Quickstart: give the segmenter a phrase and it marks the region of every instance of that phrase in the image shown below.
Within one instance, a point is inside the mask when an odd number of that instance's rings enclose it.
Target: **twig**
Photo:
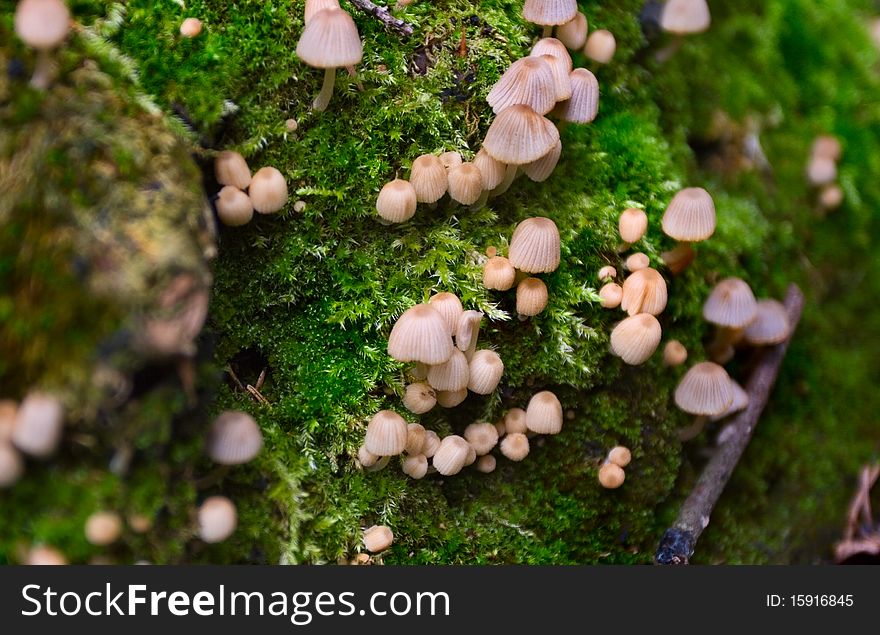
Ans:
[[[749,406],[733,418],[727,427],[732,431],[704,469],[696,485],[683,505],[673,526],[667,530],[660,542],[655,558],[656,564],[688,564],[698,538],[708,525],[710,516],[716,503],[750,440],[762,412],[765,407],[790,341],[790,335],[789,340],[765,350],[745,386],[749,396]],[[791,284],[788,289],[784,303],[789,316],[792,334],[798,323],[803,309],[804,297],[797,285]]]
[[[368,0],[349,0],[353,5],[361,11],[376,18],[384,24],[386,28],[396,32],[405,38],[411,37],[414,31],[413,26],[406,22],[391,15],[387,7],[379,6]]]

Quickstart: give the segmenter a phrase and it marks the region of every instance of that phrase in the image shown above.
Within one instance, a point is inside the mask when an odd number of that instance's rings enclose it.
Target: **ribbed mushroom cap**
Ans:
[[[525,410],[521,408],[511,408],[505,415],[504,420],[505,430],[506,434],[519,433],[525,434],[528,430],[527,421],[527,414]]]
[[[754,345],[771,345],[780,343],[788,339],[790,335],[790,324],[787,311],[782,303],[772,299],[763,299],[757,302],[756,318],[744,331],[744,340],[748,343]]]
[[[477,422],[471,424],[465,428],[464,437],[474,449],[478,457],[489,453],[498,444],[498,432],[493,424],[485,422]]]
[[[604,285],[599,291],[599,295],[601,299],[601,307],[610,309],[617,308],[620,304],[622,299],[623,291],[621,286],[612,282]]]
[[[219,193],[215,204],[220,221],[225,225],[230,226],[241,226],[247,224],[253,217],[254,210],[250,197],[235,186],[227,185],[222,188]]]
[[[46,393],[32,392],[27,395],[17,410],[15,425],[12,432],[12,443],[23,453],[39,458],[44,458],[54,453],[61,438],[63,423],[63,407],[58,399]]]
[[[249,414],[239,411],[227,411],[220,414],[212,423],[206,442],[206,451],[211,460],[222,465],[235,465],[247,463],[259,454],[263,444],[263,437],[260,429],[255,421]]]
[[[625,319],[618,323],[612,331],[610,339],[612,352],[620,357],[626,363],[632,365],[638,365],[646,362],[658,347],[662,333],[660,325],[656,318],[648,313],[641,313]]]
[[[448,186],[447,169],[437,156],[426,154],[418,157],[413,163],[409,181],[415,192],[417,202],[424,203],[434,203],[446,193]]]
[[[625,471],[619,466],[610,462],[605,462],[600,468],[598,474],[598,480],[603,487],[609,489],[615,489],[619,487],[624,483],[625,477]]]
[[[664,345],[663,356],[664,365],[673,367],[681,365],[687,360],[688,352],[685,346],[677,340],[671,340]]]
[[[815,157],[821,157],[829,159],[836,162],[842,157],[842,146],[839,140],[832,135],[824,134],[816,137],[811,148],[811,155]]]
[[[379,457],[399,455],[405,450],[408,437],[408,429],[406,421],[398,414],[388,410],[381,410],[374,415],[368,424],[364,444],[365,448],[371,453]]]
[[[365,549],[373,553],[377,553],[389,548],[393,543],[393,532],[389,527],[382,525],[374,526],[364,530],[362,538]]]
[[[252,176],[248,165],[243,156],[236,152],[232,151],[223,151],[216,157],[214,165],[215,177],[220,185],[234,186],[240,190],[244,190],[248,188],[251,182]]]
[[[339,0],[305,0],[304,20],[305,24],[309,23],[314,15],[320,11],[332,8],[340,8]]]
[[[560,236],[556,225],[551,219],[543,217],[527,218],[516,226],[510,245],[509,254],[510,263],[516,268],[530,273],[551,272],[558,267],[560,260]]]
[[[396,360],[406,362],[421,362],[431,365],[441,364],[447,361],[452,354],[453,346],[446,321],[436,309],[427,304],[420,304],[412,307],[403,313],[393,327],[389,337],[388,354]]]
[[[59,566],[69,564],[66,558],[58,549],[45,545],[36,545],[29,550],[23,564],[34,566]]]
[[[469,374],[468,389],[477,394],[488,395],[496,390],[504,371],[504,365],[502,359],[494,350],[481,350],[475,352],[469,363]]]
[[[534,111],[542,115],[553,109],[556,101],[556,89],[552,69],[546,61],[539,57],[524,57],[514,62],[505,72],[487,95],[487,101],[496,114],[511,106],[520,104],[528,106]]]
[[[305,27],[296,48],[296,54],[305,63],[314,68],[336,68],[359,64],[362,59],[362,44],[355,23],[349,14],[340,8],[327,8],[313,14]]]
[[[0,440],[0,489],[9,487],[18,481],[24,472],[24,463],[18,451],[6,440]]]
[[[494,256],[485,262],[483,270],[483,285],[488,289],[493,289],[503,291],[509,290],[514,285],[516,274],[516,270],[507,258],[502,256]]]
[[[488,454],[478,458],[474,467],[481,473],[492,473],[496,468],[497,462],[494,456]]]
[[[627,257],[625,264],[626,269],[631,272],[635,272],[649,268],[650,262],[649,257],[645,254],[641,252],[636,252]]]
[[[517,285],[516,298],[516,307],[517,313],[521,316],[531,317],[539,314],[546,308],[548,301],[548,293],[547,288],[544,282],[537,278],[525,278]]]
[[[466,161],[461,164],[452,168],[448,172],[448,191],[451,199],[464,205],[471,205],[477,201],[482,193],[483,189],[482,177],[479,169],[472,163]]]
[[[408,476],[416,480],[421,479],[427,474],[428,466],[427,456],[421,454],[407,456],[402,463],[402,471]]]
[[[616,446],[610,450],[607,456],[607,461],[616,465],[622,468],[627,466],[631,461],[632,456],[630,450],[624,446]]]
[[[732,277],[723,280],[715,286],[703,306],[703,318],[710,322],[725,327],[736,329],[746,328],[757,316],[757,302],[752,291],[746,282],[738,278]]]
[[[810,185],[819,186],[831,183],[837,178],[837,167],[836,162],[829,158],[824,156],[814,156],[809,159],[806,173],[807,179]]]
[[[404,451],[410,455],[416,455],[422,453],[426,436],[426,430],[421,424],[415,423],[409,423],[407,426],[407,439]]]
[[[428,382],[435,390],[442,391],[456,391],[467,388],[469,377],[469,368],[468,361],[465,355],[462,351],[455,349],[447,362],[430,366],[428,373]]]
[[[451,435],[442,439],[441,443],[433,457],[432,462],[434,467],[441,475],[450,476],[456,474],[461,471],[467,462],[468,456],[473,448],[464,438],[456,435]]]
[[[248,192],[255,211],[262,214],[268,214],[276,212],[282,209],[288,200],[288,191],[286,181],[280,171],[273,167],[263,167],[255,173],[251,181]]]
[[[577,14],[577,4],[576,0],[525,0],[523,8],[523,17],[528,21],[532,23],[546,26],[561,25],[573,20]]]
[[[483,190],[492,190],[498,187],[504,179],[505,175],[506,165],[496,160],[487,152],[481,147],[475,156],[473,163],[480,171],[483,183]]]
[[[598,63],[605,64],[609,63],[613,57],[616,50],[616,41],[614,36],[610,31],[604,30],[597,30],[589,35],[584,50],[584,54]]]
[[[555,394],[549,391],[540,391],[531,398],[526,409],[526,425],[529,430],[541,434],[557,434],[562,430],[563,418],[562,406]]]
[[[480,326],[483,315],[481,312],[473,310],[463,311],[460,317],[455,333],[455,337],[456,347],[467,354],[468,351],[472,352],[476,349],[476,344],[478,339]]]
[[[555,113],[564,121],[583,124],[592,122],[597,117],[599,102],[599,86],[598,81],[593,73],[587,69],[577,68],[570,73],[570,78],[572,93],[569,99],[558,104]]]
[[[213,496],[208,498],[203,502],[198,511],[198,532],[201,539],[207,543],[218,543],[227,539],[235,530],[237,526],[237,511],[233,502],[225,496]]]
[[[440,313],[447,325],[450,337],[455,333],[460,318],[463,312],[462,304],[457,296],[448,292],[441,292],[434,295],[429,299],[428,304]]]
[[[392,223],[401,223],[413,217],[416,211],[417,203],[417,195],[412,183],[402,179],[395,179],[383,185],[376,202],[376,210],[380,217]]]
[[[689,369],[678,385],[674,394],[675,403],[683,411],[697,415],[717,415],[725,411],[733,403],[734,393],[731,380],[724,368],[712,362],[702,362],[696,364]]]
[[[557,166],[562,150],[562,145],[560,140],[550,152],[536,161],[523,165],[523,170],[530,180],[537,182],[543,182],[550,176]]]
[[[423,414],[431,410],[436,404],[436,393],[430,385],[424,382],[419,382],[407,385],[402,401],[405,407],[411,412],[415,414]]]
[[[437,391],[437,404],[444,408],[453,408],[459,405],[467,398],[468,392],[466,388],[456,391]]]
[[[666,307],[668,296],[667,286],[661,274],[653,268],[644,268],[633,273],[624,280],[621,308],[631,316],[641,313],[648,313],[652,315],[659,315]]]
[[[440,154],[438,158],[447,170],[459,165],[463,162],[461,154],[456,151],[449,151]]]
[[[565,46],[560,40],[550,37],[546,37],[538,40],[532,48],[530,52],[530,56],[537,57],[544,55],[550,55],[561,59],[565,61],[568,72],[571,72],[573,65],[571,57]]]
[[[632,244],[640,240],[645,235],[648,225],[648,217],[644,211],[636,208],[628,208],[622,212],[619,218],[619,232],[621,237],[624,242]]]
[[[15,33],[29,46],[41,50],[53,49],[62,43],[70,31],[70,13],[65,3],[61,0],[21,0],[16,7],[14,22]]]
[[[601,268],[598,273],[597,277],[599,281],[606,281],[614,279],[617,275],[617,271],[615,267],[607,265]]]
[[[4,399],[0,401],[0,442],[6,441],[10,441],[12,436],[18,409],[18,404],[13,400]]]
[[[748,393],[735,381],[731,379],[731,384],[733,391],[733,400],[726,410],[722,413],[718,415],[714,415],[710,417],[710,421],[716,421],[740,411],[741,411],[748,407],[750,399]]]
[[[358,455],[357,453],[358,460],[362,466],[362,467],[367,468],[374,466],[378,461],[380,457],[368,451],[365,446],[361,445],[358,450]]]
[[[94,513],[88,517],[85,524],[84,531],[87,541],[92,544],[98,546],[104,546],[109,545],[117,541],[122,532],[122,520],[118,513],[110,511],[103,511]]]
[[[423,454],[428,458],[432,458],[440,446],[441,440],[437,433],[432,430],[426,430],[425,440],[423,447]]]
[[[556,29],[556,36],[569,50],[579,50],[585,45],[588,33],[588,22],[586,16],[582,13],[578,11],[572,20],[560,26]]]
[[[571,69],[567,61],[563,58],[553,55],[545,54],[540,56],[548,65],[552,72],[555,93],[554,95],[556,103],[570,98],[572,93],[570,74]]]
[[[667,0],[663,7],[660,19],[660,26],[664,31],[678,35],[684,35],[700,33],[705,31],[709,28],[711,21],[709,8],[705,0]]]
[[[714,233],[716,225],[716,215],[714,202],[709,194],[704,188],[684,188],[676,194],[670,202],[662,219],[662,229],[667,235],[680,241],[693,242],[706,240]]]
[[[483,143],[483,148],[496,160],[509,165],[522,165],[537,160],[551,150],[559,140],[558,130],[550,121],[525,105],[513,105],[500,112],[492,122]]]
[[[515,462],[522,461],[529,453],[530,448],[528,438],[524,433],[509,433],[501,440],[500,447],[501,453],[510,460]]]

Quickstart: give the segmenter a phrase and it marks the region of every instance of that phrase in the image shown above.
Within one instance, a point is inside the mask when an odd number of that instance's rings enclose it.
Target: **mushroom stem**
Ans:
[[[313,109],[319,112],[326,110],[332,96],[335,84],[335,80],[336,68],[326,68],[325,73],[324,80],[322,88],[320,92],[313,102]]]
[[[544,25],[543,28],[543,32],[542,36],[543,38],[547,38],[552,36],[553,26],[551,25]]]
[[[733,351],[733,347],[742,337],[743,333],[743,329],[730,328],[722,326],[718,328],[712,341],[707,348],[707,350],[713,360],[723,364],[731,359]]]
[[[51,55],[48,50],[42,49],[38,51],[36,61],[34,72],[30,81],[30,85],[34,88],[41,90],[47,90],[51,85],[55,70]]]
[[[476,202],[470,206],[470,211],[476,211],[484,207],[488,199],[489,195],[489,190],[484,189]]]
[[[230,470],[230,465],[218,465],[213,470],[203,477],[197,480],[195,484],[196,489],[203,490],[211,487],[223,480]]]
[[[491,196],[495,197],[500,195],[507,191],[517,175],[517,166],[513,164],[508,164],[506,167],[505,177],[501,184],[491,192]]]
[[[683,428],[678,431],[678,439],[683,442],[691,440],[700,434],[708,420],[708,417],[704,415],[697,416],[692,424]]]
[[[678,35],[666,46],[659,50],[655,54],[655,58],[658,63],[664,63],[671,59],[675,53],[679,50],[684,42],[684,36]]]
[[[662,253],[661,258],[669,269],[672,275],[678,275],[688,267],[693,261],[695,257],[695,253],[689,242],[678,242],[672,250]]]

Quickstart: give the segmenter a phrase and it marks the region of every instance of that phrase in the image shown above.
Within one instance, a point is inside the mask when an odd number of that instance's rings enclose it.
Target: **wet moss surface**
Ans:
[[[128,531],[109,555],[123,562],[334,562],[359,550],[360,528],[379,522],[392,526],[396,539],[385,563],[646,563],[705,459],[709,433],[682,448],[675,433],[687,420],[671,406],[670,394],[682,371],[664,368],[658,358],[633,369],[608,355],[608,332],[619,314],[598,307],[596,271],[606,263],[618,266],[616,218],[627,205],[646,208],[649,234],[637,247],[656,263],[672,242],[660,233],[659,219],[673,193],[684,185],[702,185],[715,195],[719,224],[715,237],[699,245],[696,265],[669,281],[670,305],[661,318],[665,338],[681,339],[696,360],[708,329],[699,318],[702,301],[717,278],[742,274],[759,295],[781,296],[789,280],[802,284],[810,302],[767,412],[696,553],[699,562],[794,562],[823,560],[837,532],[858,466],[878,453],[877,396],[870,389],[878,374],[877,259],[870,251],[877,229],[880,117],[877,54],[863,26],[873,7],[864,1],[740,0],[713,7],[713,28],[690,39],[664,64],[654,57],[669,41],[644,37],[637,1],[579,3],[591,27],[613,31],[619,45],[613,63],[600,67],[574,56],[597,73],[601,90],[600,115],[592,125],[565,127],[561,165],[545,183],[518,182],[476,213],[444,202],[398,227],[375,222],[374,199],[384,181],[407,175],[412,159],[424,152],[455,150],[472,157],[492,117],[484,96],[509,62],[525,53],[540,30],[523,23],[515,0],[416,2],[396,14],[415,25],[415,37],[405,41],[347,4],[366,44],[357,79],[339,71],[331,107],[321,115],[308,110],[323,74],[300,64],[293,51],[302,28],[302,1],[187,2],[126,2],[71,2],[79,27],[61,57],[62,78],[48,98],[76,85],[76,73],[93,64],[134,110],[155,107],[166,116],[160,127],[206,167],[217,149],[237,149],[256,168],[272,164],[286,176],[292,196],[283,212],[220,231],[209,320],[195,365],[198,399],[187,398],[173,362],[147,365],[135,377],[138,390],[109,417],[79,408],[74,415],[89,443],[70,427],[61,454],[48,464],[30,464],[24,481],[0,495],[0,558],[15,562],[22,546],[37,540],[55,544],[77,563],[107,552],[86,544],[81,523],[97,508],[144,513],[155,520],[146,536]],[[383,407],[405,412],[400,402],[407,370],[384,353],[387,334],[399,313],[437,291],[451,291],[490,317],[480,341],[498,350],[507,367],[499,393],[421,417],[421,423],[444,434],[479,419],[492,421],[539,390],[552,388],[572,415],[560,435],[540,439],[522,464],[500,459],[497,472],[411,481],[395,466],[365,474],[354,461],[368,415]],[[91,369],[96,345],[116,329],[128,310],[112,301],[97,323],[73,312],[63,335],[46,328],[47,338],[66,353],[63,366],[23,354],[32,335],[15,324],[22,314],[21,271],[57,285],[70,270],[65,262],[16,261],[14,225],[3,219],[0,376],[6,397],[20,397],[29,385],[71,384],[51,368]],[[554,218],[563,238],[562,266],[545,278],[551,303],[543,314],[523,323],[515,317],[513,293],[487,292],[481,285],[480,258],[490,244],[504,252],[515,223],[534,214]],[[254,413],[266,436],[265,450],[252,464],[218,475],[202,453],[201,438],[210,415],[230,407]],[[802,175],[813,136],[824,131],[840,136],[845,149],[839,176],[847,201],[835,214],[820,218]],[[2,47],[9,70],[1,94],[4,119],[41,126],[38,97],[21,88],[34,59],[22,46]],[[194,539],[194,505],[217,492],[230,496],[239,508],[239,529],[229,541],[209,547]],[[720,111],[732,122],[725,130],[754,129],[772,170],[751,169],[717,132]],[[607,449],[620,443],[632,448],[634,459],[621,490],[601,490],[595,472]],[[202,185],[191,158],[170,146],[150,150],[182,167],[168,181],[190,193]],[[228,365],[251,385],[265,368],[267,405],[257,405],[221,372]],[[26,323],[52,322],[55,295],[40,295]],[[199,16],[205,30],[191,41],[178,36],[180,21]],[[116,477],[106,469],[121,447],[131,454],[128,469]],[[2,1],[2,34],[10,33],[14,2]],[[79,195],[60,175],[48,175],[63,197]],[[41,236],[38,221],[26,219],[27,230]],[[109,109],[102,117],[116,122],[123,114]],[[207,170],[207,195],[217,191]]]

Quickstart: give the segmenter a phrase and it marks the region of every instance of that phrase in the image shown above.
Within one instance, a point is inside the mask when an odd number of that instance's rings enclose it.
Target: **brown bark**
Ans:
[[[351,3],[361,11],[376,18],[384,24],[387,29],[394,31],[405,38],[412,36],[414,31],[413,26],[403,20],[393,17],[387,7],[377,5],[369,0],[350,0]]]

